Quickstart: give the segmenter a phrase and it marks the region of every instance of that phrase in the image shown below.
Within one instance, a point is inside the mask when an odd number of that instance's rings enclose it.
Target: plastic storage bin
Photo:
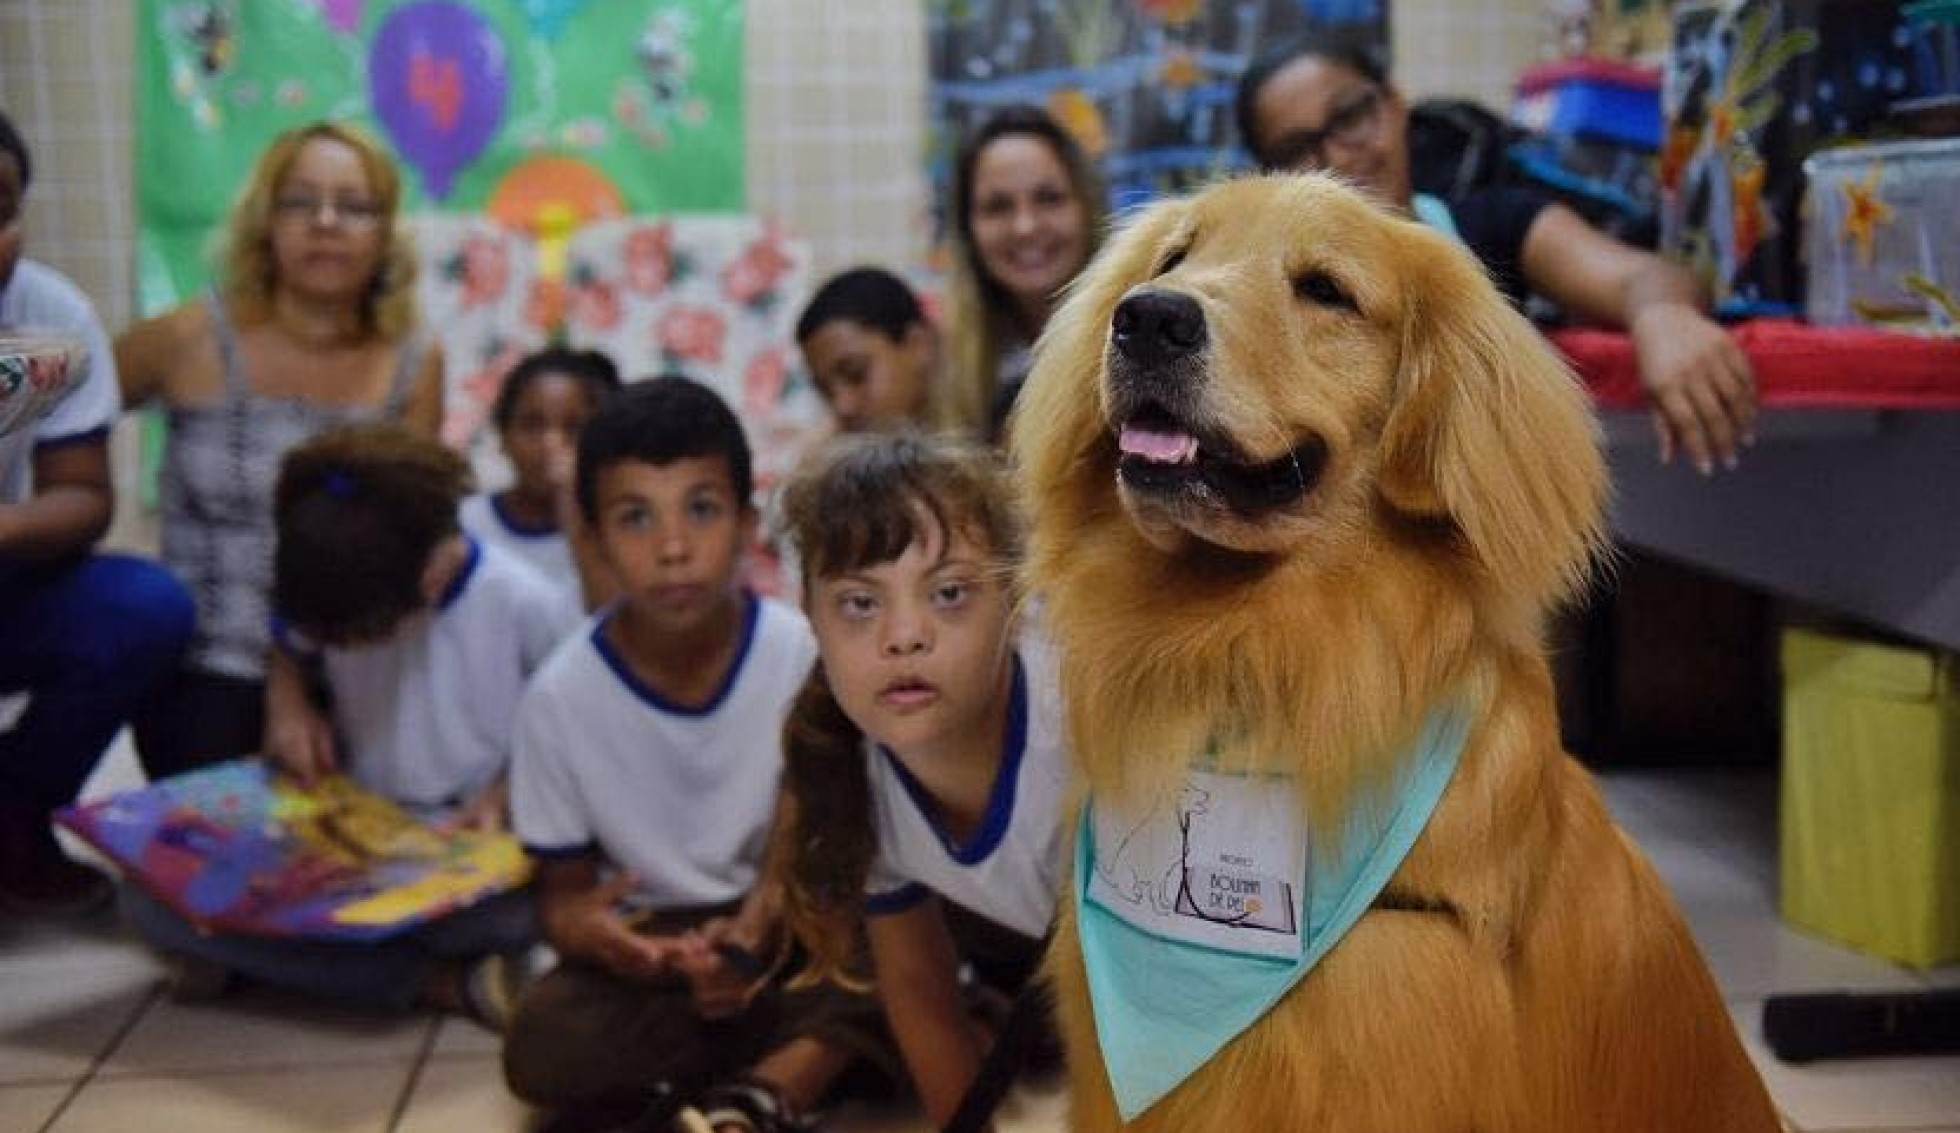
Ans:
[[[1659,148],[1662,132],[1659,71],[1603,60],[1574,60],[1529,69],[1520,76],[1512,109],[1513,123],[1535,133],[1616,143],[1652,153]]]
[[[1960,685],[1952,656],[1793,629],[1783,635],[1784,725],[1781,801],[1781,913],[1790,923],[1868,953],[1923,968],[1960,959]]]
[[[1805,232],[1807,318],[1816,325],[1868,324],[1960,334],[1960,216],[1960,137],[1845,147],[1815,154],[1803,164],[1808,182],[1808,222]]]

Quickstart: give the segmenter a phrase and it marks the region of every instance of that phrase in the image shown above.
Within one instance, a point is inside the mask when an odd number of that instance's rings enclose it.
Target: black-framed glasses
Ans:
[[[318,220],[324,223],[338,222],[354,228],[372,227],[382,219],[383,209],[380,203],[371,199],[355,197],[339,198],[299,194],[282,194],[275,198],[272,206],[274,215],[278,220],[291,223],[310,223]]]
[[[1269,167],[1276,170],[1307,170],[1325,167],[1328,149],[1353,150],[1372,140],[1380,123],[1385,95],[1381,88],[1371,85],[1360,90],[1337,106],[1322,126],[1316,129],[1295,131],[1280,138],[1271,149]]]

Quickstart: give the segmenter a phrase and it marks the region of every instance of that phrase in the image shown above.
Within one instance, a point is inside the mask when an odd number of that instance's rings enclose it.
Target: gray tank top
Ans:
[[[187,662],[198,671],[252,680],[264,679],[270,624],[270,600],[275,539],[272,500],[280,464],[288,450],[333,426],[381,417],[398,419],[428,350],[425,337],[418,332],[402,346],[385,403],[380,408],[324,406],[294,398],[272,398],[254,392],[241,364],[236,333],[216,292],[206,298],[223,371],[224,397],[212,405],[170,408],[160,487],[162,558],[192,590],[199,618]]]

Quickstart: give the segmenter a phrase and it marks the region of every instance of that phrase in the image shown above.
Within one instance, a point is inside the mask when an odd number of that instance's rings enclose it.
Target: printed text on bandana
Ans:
[[[1296,961],[1302,953],[1300,912],[1306,865],[1305,833],[1294,784],[1285,779],[1239,776],[1192,770],[1176,798],[1164,797],[1138,813],[1116,808],[1100,797],[1091,812],[1095,852],[1087,897],[1140,930],[1159,937],[1241,954]]]

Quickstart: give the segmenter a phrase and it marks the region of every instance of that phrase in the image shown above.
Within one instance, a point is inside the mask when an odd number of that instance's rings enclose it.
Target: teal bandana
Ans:
[[[1126,1122],[1150,1108],[1265,1014],[1336,945],[1376,899],[1417,841],[1455,772],[1469,733],[1470,713],[1448,706],[1433,713],[1404,762],[1405,772],[1381,808],[1355,818],[1334,860],[1313,861],[1291,778],[1227,774],[1194,766],[1174,798],[1168,794],[1137,810],[1089,805],[1080,824],[1074,876],[1074,898],[1098,1037],[1119,1110]]]

